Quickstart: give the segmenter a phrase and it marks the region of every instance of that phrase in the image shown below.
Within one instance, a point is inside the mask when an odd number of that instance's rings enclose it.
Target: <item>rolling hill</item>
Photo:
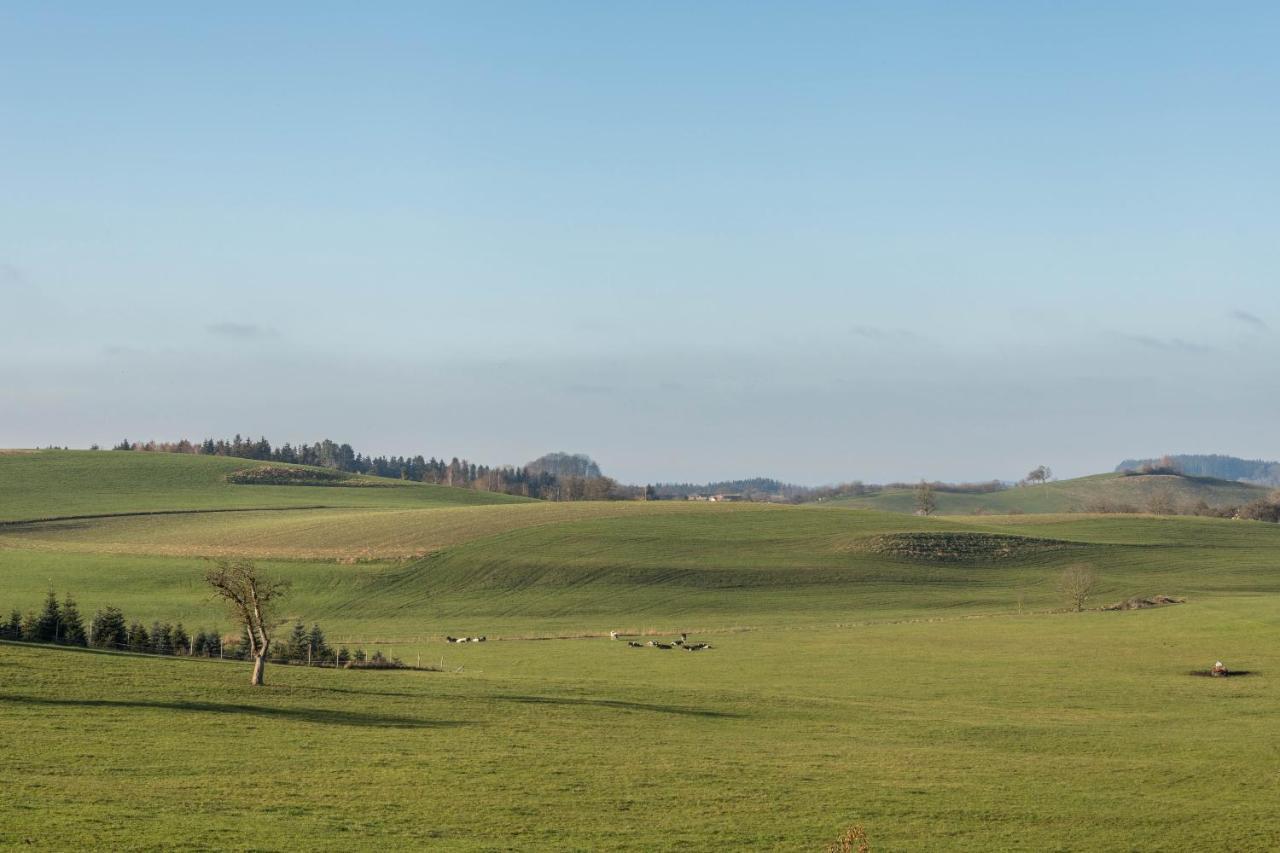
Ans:
[[[1266,497],[1272,489],[1246,483],[1208,478],[1170,475],[1124,475],[1117,472],[1006,489],[1002,491],[976,494],[935,491],[939,514],[950,515],[1110,511],[1148,512],[1157,498],[1182,512],[1203,501],[1212,507],[1238,506]],[[914,489],[885,489],[872,495],[843,497],[822,501],[826,505],[867,508],[909,513],[915,510]]]
[[[292,612],[349,631],[370,629],[419,635],[461,622],[482,632],[580,629],[597,619],[628,625],[677,625],[792,624],[906,616],[924,612],[1003,612],[1014,606],[1052,607],[1054,572],[1078,560],[1108,564],[1103,589],[1111,596],[1250,588],[1270,548],[1280,543],[1280,526],[1262,524],[1235,525],[1215,519],[1046,515],[934,519],[833,503],[798,506],[656,502],[547,503],[420,484],[344,487],[231,485],[225,474],[257,463],[208,457],[157,454],[53,452],[0,457],[0,509],[10,520],[0,526],[0,568],[14,602],[35,602],[49,585],[74,590],[90,609],[113,603],[147,619],[173,617],[203,624],[219,616],[198,582],[207,557],[240,556],[262,560],[293,581]],[[1218,490],[1222,486],[1177,478],[1099,477],[982,496],[993,499],[1043,497],[1046,511],[1091,492],[1141,489],[1162,478]],[[951,559],[911,556],[934,553],[936,541]],[[1205,564],[1230,571],[1202,573]]]
[[[1146,466],[1158,466],[1170,464],[1179,471],[1187,475],[1253,483],[1259,485],[1274,488],[1280,485],[1280,462],[1258,459],[1250,459],[1218,454],[1180,454],[1171,456],[1124,460],[1115,468],[1117,472],[1138,470]]]
[[[187,627],[232,628],[200,580],[209,555],[245,555],[292,586],[279,616],[323,625],[332,643],[434,664],[438,671],[373,672],[270,665],[266,688],[249,689],[244,664],[0,642],[0,785],[20,808],[0,810],[0,846],[58,849],[295,848],[302,837],[312,849],[819,849],[850,823],[866,824],[876,850],[1134,849],[1268,849],[1280,844],[1279,785],[1267,745],[1280,738],[1273,673],[1280,669],[1280,525],[1217,518],[1058,514],[926,518],[854,506],[683,503],[540,503],[432,486],[243,486],[225,479],[247,461],[151,454],[51,452],[0,457],[0,613],[36,607],[49,587],[74,593],[86,615],[111,604],[140,622],[181,620]],[[1100,577],[1090,605],[1162,592],[1190,603],[1139,612],[1066,612],[1056,581],[1065,567],[1083,564]],[[646,639],[686,631],[713,647],[697,655],[609,641],[610,629]],[[1240,679],[1190,678],[1218,657],[1254,674]],[[1085,480],[1028,489],[1065,502]],[[488,635],[485,644],[446,645],[448,634]]]
[[[228,482],[229,475],[267,466],[332,475],[332,471],[228,457],[115,451],[7,451],[0,451],[0,522],[60,517],[133,513],[319,507],[399,508],[516,503],[526,499],[499,494],[355,475],[343,480],[348,485],[247,485]]]

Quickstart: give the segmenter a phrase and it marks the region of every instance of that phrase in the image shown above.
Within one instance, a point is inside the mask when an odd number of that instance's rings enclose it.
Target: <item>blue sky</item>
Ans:
[[[1041,462],[1065,476],[1109,468],[1124,456],[1211,451],[1280,458],[1275,374],[1280,340],[1280,53],[1280,8],[1271,3],[786,3],[204,4],[11,3],[0,11],[0,445],[72,444],[243,432],[296,441],[331,436],[375,452],[445,454],[515,464],[551,449],[589,452],[614,476],[633,481],[769,475],[796,481],[1017,477]]]

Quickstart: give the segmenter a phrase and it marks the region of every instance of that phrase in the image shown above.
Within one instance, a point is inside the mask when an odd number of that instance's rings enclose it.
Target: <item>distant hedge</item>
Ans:
[[[268,465],[238,470],[227,474],[225,478],[228,483],[248,485],[292,485],[354,487],[381,487],[386,484],[361,479],[345,472],[333,470],[298,468]]]

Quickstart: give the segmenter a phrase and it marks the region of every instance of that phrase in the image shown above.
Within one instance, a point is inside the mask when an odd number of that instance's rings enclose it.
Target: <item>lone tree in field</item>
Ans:
[[[264,682],[264,670],[271,642],[271,631],[275,627],[271,619],[272,604],[288,590],[287,582],[270,580],[263,576],[252,562],[247,560],[218,560],[206,573],[205,578],[217,595],[225,601],[235,618],[245,626],[245,635],[248,640],[248,654],[255,660],[250,685],[260,687]]]
[[[1073,565],[1066,568],[1059,579],[1058,589],[1076,612],[1082,611],[1088,598],[1094,591],[1097,585],[1097,576],[1089,566],[1083,565]]]
[[[928,516],[932,514],[937,508],[937,504],[933,486],[929,483],[922,479],[915,489],[915,503],[917,514]]]

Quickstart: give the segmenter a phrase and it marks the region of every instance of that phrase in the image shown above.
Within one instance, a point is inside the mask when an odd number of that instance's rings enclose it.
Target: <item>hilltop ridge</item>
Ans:
[[[1223,480],[1245,482],[1265,486],[1280,486],[1280,462],[1257,459],[1250,459],[1218,454],[1182,454],[1148,459],[1125,459],[1114,469],[1118,473],[1141,470],[1144,466],[1151,467],[1170,464],[1183,474],[1200,477],[1209,477]]]
[[[1211,509],[1245,505],[1266,497],[1271,490],[1254,484],[1211,478],[1164,474],[1134,475],[1108,473],[1031,485],[1025,485],[984,493],[936,491],[937,513],[944,515],[1097,512],[1154,512],[1160,514],[1189,513],[1202,502]],[[889,488],[863,495],[833,498],[822,503],[841,506],[854,506],[906,513],[915,512],[915,494],[912,488]]]

